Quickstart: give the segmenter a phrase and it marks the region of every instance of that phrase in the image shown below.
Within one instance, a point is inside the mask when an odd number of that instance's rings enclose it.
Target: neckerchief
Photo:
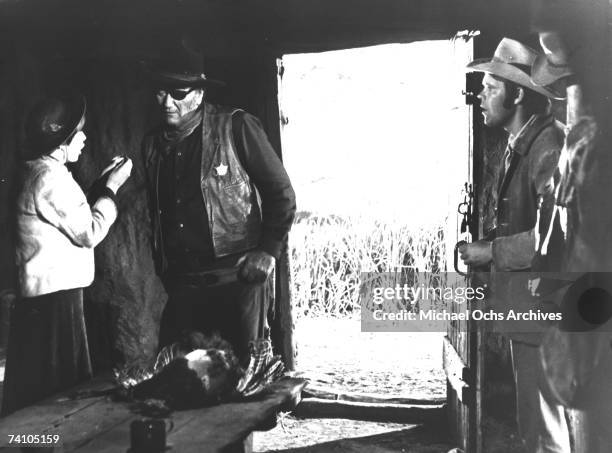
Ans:
[[[183,140],[187,137],[201,124],[203,116],[203,108],[199,108],[184,115],[180,124],[174,127],[165,127],[162,133],[162,138],[171,144],[176,144]]]

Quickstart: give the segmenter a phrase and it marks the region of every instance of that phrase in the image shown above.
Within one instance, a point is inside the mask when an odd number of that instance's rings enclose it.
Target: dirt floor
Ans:
[[[452,447],[443,431],[423,426],[386,423],[363,422],[340,419],[314,419],[302,420],[287,416],[275,430],[264,433],[255,433],[254,444],[254,452],[272,452],[295,453],[309,452],[316,453],[339,452],[365,453],[447,453]]]
[[[443,333],[362,333],[358,319],[304,319],[297,322],[296,333],[298,348],[298,371],[310,380],[313,385],[335,389],[343,393],[366,393],[385,397],[394,396],[399,397],[438,400],[446,396],[445,379],[441,362]],[[348,452],[371,453],[386,452],[445,453],[452,448],[444,429],[431,427],[393,423],[382,423],[341,419],[300,419],[287,414],[281,416],[277,428],[264,433],[255,433],[254,452]]]
[[[399,396],[423,399],[446,398],[445,376],[442,367],[442,345],[443,333],[405,332],[362,332],[359,319],[306,319],[296,322],[296,339],[298,347],[297,369],[317,385],[330,386],[346,392],[379,394],[381,396]]]

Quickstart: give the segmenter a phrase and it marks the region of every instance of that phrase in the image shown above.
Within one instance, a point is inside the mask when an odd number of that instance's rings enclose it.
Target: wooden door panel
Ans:
[[[454,320],[449,322],[443,348],[443,365],[447,379],[447,398],[449,425],[457,446],[466,452],[481,453],[481,405],[480,382],[482,378],[481,365],[481,336],[479,330],[480,326],[468,316],[466,320]],[[475,89],[472,78],[467,76],[465,89],[466,103],[470,106],[467,112],[470,131],[467,149],[468,172],[466,178],[463,212],[468,211],[469,215],[465,216],[457,223],[468,228],[458,228],[455,239],[471,241],[478,239],[478,216],[473,193],[475,194],[473,176],[478,166],[474,157],[474,125],[478,120],[471,105],[475,99]],[[471,278],[455,274],[449,274],[448,280],[452,286],[469,287]],[[451,303],[451,310],[455,313],[461,313],[478,308],[473,301],[463,304]],[[466,46],[473,47],[473,39],[468,36],[464,40]]]

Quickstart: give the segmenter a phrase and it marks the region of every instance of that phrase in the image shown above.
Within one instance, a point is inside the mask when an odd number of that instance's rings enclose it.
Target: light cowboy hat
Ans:
[[[492,58],[476,59],[467,66],[468,70],[479,72],[486,72],[500,77],[553,99],[564,99],[563,95],[547,87],[536,85],[531,79],[531,69],[539,53],[517,41],[507,38],[503,38],[498,45]]]

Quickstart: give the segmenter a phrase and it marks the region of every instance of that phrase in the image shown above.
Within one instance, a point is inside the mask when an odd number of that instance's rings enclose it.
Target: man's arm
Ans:
[[[234,142],[239,157],[247,172],[259,191],[262,201],[262,236],[259,249],[278,259],[283,245],[294,219],[296,208],[295,195],[290,180],[284,167],[269,141],[258,119],[252,115],[242,112],[234,114],[232,126]]]
[[[512,235],[499,237],[493,240],[492,247],[492,260],[497,271],[510,271],[530,268],[535,252],[535,233],[533,227],[532,229]]]

